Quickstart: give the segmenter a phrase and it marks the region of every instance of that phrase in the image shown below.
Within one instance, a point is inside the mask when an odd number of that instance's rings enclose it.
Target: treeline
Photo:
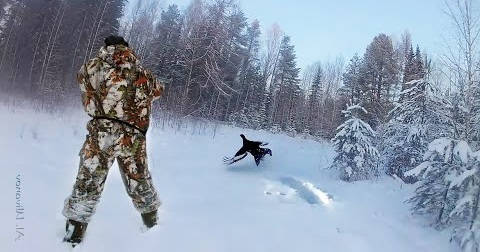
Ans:
[[[368,122],[374,127],[386,122],[387,115],[408,77],[410,70],[424,64],[424,57],[418,48],[414,51],[407,33],[402,41],[395,41],[389,36],[381,34],[374,38],[362,57],[354,56],[345,70],[343,59],[313,64],[301,73],[296,61],[295,49],[288,35],[284,34],[278,24],[263,30],[258,20],[248,20],[234,0],[195,0],[183,11],[174,4],[161,9],[157,1],[138,1],[134,7],[124,14],[124,0],[87,1],[38,0],[34,1],[2,0],[1,4],[0,35],[0,78],[2,91],[29,100],[47,109],[57,109],[77,101],[78,92],[75,80],[75,73],[84,62],[95,55],[106,35],[118,33],[125,36],[144,64],[168,84],[166,93],[156,109],[182,117],[191,116],[226,122],[243,127],[287,132],[292,135],[307,134],[318,137],[331,138],[343,119],[341,112],[349,101],[363,103],[370,112]]]
[[[231,123],[238,126],[287,132],[292,135],[305,134],[326,138],[332,137],[343,119],[341,112],[348,102],[362,102],[371,112],[368,121],[374,128],[387,121],[387,114],[403,88],[403,84],[427,71],[426,61],[419,48],[413,49],[408,33],[404,34],[402,41],[396,41],[383,33],[375,37],[362,57],[355,56],[345,70],[343,59],[339,58],[334,61],[313,64],[301,73],[296,61],[295,49],[288,35],[284,34],[278,24],[263,30],[257,20],[249,21],[235,2],[226,0],[206,1],[194,0],[184,12],[175,5],[169,6],[157,16],[158,6],[155,2],[139,2],[127,16],[122,32],[144,60],[145,64],[168,82],[166,95],[162,102],[163,108],[181,116],[194,116]],[[267,31],[262,37],[262,30]]]
[[[181,116],[194,116],[231,123],[237,126],[288,132],[292,134],[307,133],[318,136],[330,136],[339,122],[336,116],[340,106],[336,104],[335,93],[341,81],[342,65],[329,64],[328,68],[317,76],[315,94],[311,95],[305,79],[300,77],[300,69],[297,65],[295,51],[289,36],[285,35],[277,24],[268,29],[265,42],[262,38],[262,28],[257,20],[249,21],[234,1],[205,1],[195,0],[183,12],[175,5],[170,5],[157,16],[155,14],[158,5],[154,2],[138,3],[127,17],[123,32],[144,60],[145,64],[159,76],[168,82],[166,94],[161,105],[167,110]]]
[[[361,104],[368,112],[363,119],[376,131],[383,131],[392,118],[390,112],[401,102],[411,80],[428,79],[435,89],[454,86],[441,94],[451,102],[459,121],[470,118],[466,112],[472,102],[471,84],[476,73],[475,67],[466,68],[461,64],[455,64],[455,57],[445,57],[443,68],[438,67],[415,45],[407,32],[398,40],[384,34],[376,35],[363,54],[354,56],[345,66],[341,58],[327,62],[315,63],[305,69],[302,75],[296,62],[295,49],[288,35],[284,34],[278,24],[266,29],[256,20],[248,20],[234,0],[194,0],[184,11],[173,5],[160,8],[158,1],[139,1],[125,14],[125,0],[77,1],[47,0],[1,0],[0,5],[0,79],[2,92],[25,98],[48,108],[58,108],[78,100],[78,90],[75,80],[75,73],[84,62],[95,55],[106,35],[118,33],[126,37],[146,66],[167,83],[165,96],[158,105],[157,110],[166,111],[180,117],[192,116],[231,123],[239,126],[330,138],[334,136],[337,127],[345,120],[341,112],[349,104]],[[470,126],[458,125],[456,131],[471,140],[476,139],[475,132],[478,127],[470,121]]]

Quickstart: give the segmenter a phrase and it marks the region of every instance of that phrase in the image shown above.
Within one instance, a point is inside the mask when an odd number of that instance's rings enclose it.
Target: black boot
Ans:
[[[156,225],[157,225],[157,210],[154,210],[154,211],[146,213],[142,213],[141,216],[144,224],[147,228],[151,228]]]
[[[66,225],[66,234],[64,238],[64,242],[68,242],[72,244],[72,247],[74,247],[81,242],[84,236],[88,223],[84,223],[72,220],[67,220]]]

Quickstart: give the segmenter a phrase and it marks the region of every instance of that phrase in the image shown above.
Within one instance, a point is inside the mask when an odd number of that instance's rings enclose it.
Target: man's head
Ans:
[[[128,41],[127,43],[122,36],[116,36],[112,35],[107,37],[106,37],[104,41],[106,47],[110,46],[111,45],[123,45],[127,47],[129,47]]]

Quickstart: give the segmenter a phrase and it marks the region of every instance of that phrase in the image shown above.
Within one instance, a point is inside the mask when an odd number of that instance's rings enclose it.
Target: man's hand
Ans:
[[[163,82],[155,77],[149,70],[142,70],[142,74],[145,76],[147,81],[148,81],[149,95],[151,97],[155,100],[160,97],[163,93],[165,88]]]
[[[156,78],[155,80],[156,84],[154,86],[154,99],[158,98],[159,97],[163,94],[165,89],[165,85],[169,84],[173,80],[169,79],[161,78]]]
[[[151,80],[151,94],[154,100],[160,97],[164,92],[165,87],[163,82],[156,78],[151,74],[151,78],[148,79]]]

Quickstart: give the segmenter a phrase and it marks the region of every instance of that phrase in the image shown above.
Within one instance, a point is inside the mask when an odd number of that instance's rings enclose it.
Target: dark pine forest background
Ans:
[[[403,34],[401,41],[395,41],[389,35],[380,34],[374,38],[363,55],[354,57],[347,62],[341,57],[325,62],[313,62],[302,74],[296,62],[295,49],[288,35],[283,33],[280,26],[262,27],[258,20],[248,20],[235,1],[228,0],[208,1],[195,0],[184,10],[175,5],[161,7],[157,1],[140,1],[126,11],[126,0],[37,0],[33,1],[11,0],[0,0],[0,87],[5,101],[17,104],[27,103],[39,110],[60,111],[68,107],[80,107],[79,91],[75,81],[76,72],[82,64],[95,55],[106,35],[117,34],[124,35],[142,60],[143,64],[168,83],[165,97],[156,105],[159,111],[177,117],[194,117],[226,122],[239,126],[285,132],[292,135],[301,134],[327,138],[332,137],[343,119],[341,112],[349,102],[360,103],[371,113],[367,121],[375,127],[387,121],[387,115],[398,95],[408,81],[433,72],[431,62],[418,46],[414,47],[408,33]]]

